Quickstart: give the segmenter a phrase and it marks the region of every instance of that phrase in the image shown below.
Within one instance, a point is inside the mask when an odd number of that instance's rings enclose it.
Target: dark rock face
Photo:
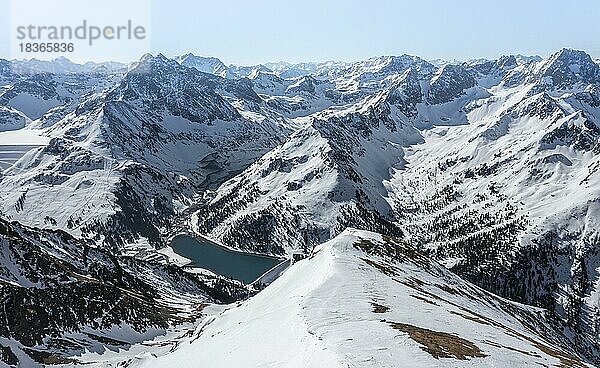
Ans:
[[[236,97],[244,101],[252,103],[259,104],[263,102],[263,101],[256,93],[253,88],[252,81],[247,78],[243,78],[236,80],[230,80],[228,79],[224,80],[216,78],[211,79],[209,78],[205,83],[214,83],[216,91],[222,91],[230,93]]]
[[[496,61],[496,65],[503,70],[506,70],[511,69],[517,66],[517,61],[515,56],[513,55],[503,55]]]
[[[578,83],[591,84],[600,82],[600,66],[594,62],[588,54],[583,51],[568,49],[563,49],[550,57],[530,79],[534,81],[539,81],[544,85],[555,88],[566,88],[571,87]]]
[[[585,103],[592,107],[600,107],[600,84],[594,84],[589,86],[583,91],[575,94],[575,98],[581,102]]]
[[[0,78],[8,78],[14,75],[11,65],[9,61],[4,59],[0,59]]]
[[[0,318],[8,323],[0,323],[0,336],[18,341],[25,346],[32,346],[43,343],[45,338],[58,338],[65,332],[80,332],[84,325],[94,329],[105,329],[116,325],[127,324],[140,333],[150,328],[165,328],[171,324],[181,322],[182,310],[163,302],[162,297],[169,293],[194,295],[201,300],[229,302],[246,295],[235,283],[225,283],[221,280],[202,280],[193,275],[185,273],[178,267],[147,263],[133,258],[115,256],[109,252],[92,247],[89,243],[77,240],[62,231],[41,231],[0,220],[0,242],[2,249],[0,256],[0,295],[5,306],[0,313]],[[3,351],[4,362],[9,362],[13,357],[7,350]]]
[[[108,97],[109,101],[120,99],[133,102],[141,100],[157,111],[166,109],[176,116],[180,116],[194,122],[204,122],[218,119],[230,121],[241,117],[239,113],[219,95],[205,83],[207,79],[204,74],[194,69],[184,67],[171,60],[159,55],[160,56],[143,58],[134,69],[127,73],[124,79],[116,89]]]
[[[439,104],[448,102],[462,95],[465,90],[475,86],[476,82],[474,78],[464,67],[457,65],[447,64],[439,71],[437,75],[433,77],[430,83],[430,88],[428,96],[428,101],[432,104]]]
[[[3,131],[13,130],[20,129],[24,127],[26,123],[26,118],[23,114],[16,110],[0,105],[0,132]]]
[[[319,82],[314,78],[309,76],[305,76],[297,83],[293,86],[287,89],[286,93],[294,94],[301,93],[306,93],[314,95],[316,91],[315,89]]]
[[[379,72],[386,75],[397,74],[401,74],[410,68],[414,69],[418,73],[426,77],[431,76],[435,71],[435,67],[430,63],[418,57],[410,55],[403,55],[397,56],[388,57],[389,61],[387,65]]]
[[[574,116],[570,119],[566,121],[559,127],[545,134],[540,143],[542,149],[551,149],[560,145],[565,146],[569,146],[577,150],[600,152],[600,129],[595,123],[582,113]]]
[[[17,357],[10,347],[0,345],[0,361],[3,362],[12,367],[16,366],[19,362],[18,358]]]
[[[0,104],[4,105],[8,104],[11,99],[21,93],[28,93],[35,96],[38,96],[42,99],[46,100],[58,97],[58,95],[56,91],[57,83],[51,74],[38,74],[16,82],[9,91],[0,95]]]
[[[411,117],[416,115],[416,104],[423,102],[423,95],[420,84],[420,79],[418,73],[412,69],[410,69],[404,73],[396,85],[396,88],[389,94],[388,101],[391,104],[396,106],[407,116]]]

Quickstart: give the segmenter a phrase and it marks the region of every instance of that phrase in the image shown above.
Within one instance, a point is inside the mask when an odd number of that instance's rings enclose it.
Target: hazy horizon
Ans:
[[[217,55],[204,55],[194,51],[190,51],[175,55],[166,55],[160,51],[150,53],[153,57],[162,54],[166,57],[171,59],[188,54],[193,54],[194,56],[206,58],[217,58],[227,66],[236,66],[241,67],[248,66],[272,64],[285,63],[291,65],[306,63],[316,63],[339,62],[348,63],[357,62],[380,57],[395,57],[405,55],[420,57],[420,58],[429,62],[443,61],[450,62],[464,62],[482,60],[494,60],[502,56],[506,56],[511,55],[525,57],[540,57],[544,59],[564,48],[560,48],[546,55],[534,54],[503,54],[493,58],[479,57],[472,57],[464,59],[423,58],[419,55],[405,53],[382,55],[375,55],[361,59],[349,60],[333,60],[335,59],[321,61],[307,60],[296,61],[278,60],[269,60],[253,64],[245,64],[229,63],[223,60]],[[115,62],[123,64],[130,64],[138,61],[146,54],[142,54],[137,58],[125,61],[117,60],[93,60],[81,61],[73,60],[67,56],[62,56],[54,58],[43,59],[35,58],[27,58],[19,59],[0,57],[0,59],[11,61],[29,61],[33,60],[48,61],[52,61],[63,58],[68,60],[76,64],[82,65],[90,62],[98,64],[111,62]],[[595,61],[600,61],[600,59],[591,54],[586,50],[569,47],[563,47],[569,49],[573,49],[583,51],[589,54]]]
[[[106,0],[101,7],[82,7],[63,6],[58,14],[43,12],[39,21],[69,24],[88,17],[109,24],[127,16],[148,25],[148,43],[142,49],[155,55],[158,51],[169,56],[191,52],[197,55],[217,57],[226,64],[245,65],[284,61],[291,62],[357,61],[383,55],[415,55],[427,60],[442,59],[446,60],[493,59],[505,54],[539,55],[544,58],[563,47],[584,50],[594,58],[600,58],[600,23],[596,20],[600,11],[600,1],[584,0],[567,5],[557,0],[520,2],[515,0],[494,3],[459,0],[450,2],[438,0],[424,2],[377,0],[367,3],[356,0],[285,2],[270,0],[251,2],[232,0],[213,2],[182,0],[163,1],[153,0],[122,4],[115,0]],[[64,55],[76,62],[95,61],[135,61],[136,49],[112,43],[102,50],[80,47],[74,55]],[[8,11],[0,14],[0,36],[9,42],[0,42],[0,58],[11,59],[15,25],[20,25]],[[67,4],[67,0],[27,0],[49,8]],[[23,3],[0,0],[0,4],[5,10]],[[119,13],[114,13],[114,7],[119,7]],[[19,22],[27,17],[18,16]]]

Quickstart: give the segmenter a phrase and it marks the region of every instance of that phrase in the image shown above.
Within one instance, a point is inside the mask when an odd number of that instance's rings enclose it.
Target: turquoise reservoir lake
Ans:
[[[265,272],[283,261],[281,259],[265,256],[232,251],[208,241],[186,235],[179,235],[173,239],[171,246],[177,254],[193,261],[189,266],[207,269],[217,274],[225,276],[248,283],[250,283],[254,281]]]

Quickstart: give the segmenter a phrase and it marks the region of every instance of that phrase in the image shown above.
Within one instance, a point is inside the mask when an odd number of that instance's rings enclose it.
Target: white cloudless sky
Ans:
[[[578,0],[570,1],[548,0],[421,0],[417,1],[397,0],[310,0],[296,1],[274,0],[146,0],[139,11],[145,14],[150,10],[151,22],[148,51],[169,56],[190,52],[200,55],[218,57],[228,64],[252,64],[270,61],[292,61],[357,60],[380,55],[414,54],[427,59],[441,58],[460,59],[485,57],[490,58],[510,53],[537,54],[545,57],[563,47],[583,49],[596,58],[600,57],[600,0]],[[127,49],[116,44],[100,58],[117,60],[132,59]],[[0,12],[0,36],[10,41],[10,26],[5,12]],[[106,9],[103,1],[86,1],[90,8]],[[9,57],[10,49],[0,41],[0,57]],[[118,14],[119,7],[111,4],[108,10]],[[42,2],[55,2],[59,4],[62,0],[38,0]],[[0,6],[4,7],[10,0],[0,0]],[[99,59],[96,54],[90,59]]]

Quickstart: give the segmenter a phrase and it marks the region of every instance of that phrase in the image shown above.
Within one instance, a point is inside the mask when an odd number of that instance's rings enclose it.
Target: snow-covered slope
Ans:
[[[224,310],[217,315],[207,317],[176,346],[163,348],[156,346],[153,351],[136,355],[120,363],[130,367],[174,367],[178,366],[223,367],[409,367],[585,367],[590,366],[571,349],[569,340],[554,327],[543,311],[504,300],[464,281],[421,254],[413,247],[377,234],[349,229],[334,239],[316,248],[310,258],[296,263],[271,285],[252,299]],[[107,364],[100,358],[95,364]]]
[[[74,362],[70,357],[88,350],[103,351],[107,349],[125,348],[133,344],[163,333],[169,326],[199,317],[202,302],[230,302],[245,294],[245,290],[235,283],[223,278],[189,274],[177,267],[128,257],[120,257],[95,247],[92,242],[78,240],[61,231],[44,231],[26,227],[0,219],[0,295],[4,306],[0,312],[0,343],[2,347],[1,362],[13,364],[17,361],[24,367],[33,367],[43,363]]]
[[[204,188],[219,182],[240,171],[283,139],[286,133],[279,120],[262,115],[257,106],[261,100],[244,81],[229,81],[188,68],[162,56],[146,55],[111,87],[86,95],[61,113],[57,121],[45,128],[44,134],[52,138],[48,145],[28,153],[6,172],[0,190],[4,199],[0,209],[6,216],[33,226],[59,228],[78,236],[95,239],[116,247],[143,237],[158,245],[174,215]]]
[[[597,168],[599,164],[600,126],[596,78],[598,66],[586,64],[580,68],[586,72],[572,74],[573,65],[579,65],[590,58],[570,50],[563,50],[540,64],[531,68],[527,83],[509,87],[505,85],[506,79],[489,90],[491,96],[479,99],[466,105],[463,125],[447,127],[439,126],[423,131],[424,143],[407,150],[405,169],[396,171],[387,186],[399,223],[406,234],[459,275],[491,291],[514,300],[547,308],[567,322],[581,345],[598,346],[597,312],[598,304],[598,204],[600,196]]]
[[[199,231],[238,248],[278,254],[293,249],[307,249],[350,226],[407,236],[423,249],[463,277],[504,297],[548,309],[566,323],[581,351],[598,350],[598,219],[598,157],[600,141],[598,66],[583,52],[563,49],[545,61],[523,63],[508,55],[488,65],[446,64],[427,77],[413,68],[385,79],[394,86],[353,105],[333,108],[308,116],[307,125],[238,176],[225,183],[191,221]]]
[[[402,122],[403,114],[392,102],[396,101],[395,88],[391,88],[346,109],[325,111],[311,116],[308,124],[296,132],[284,143],[261,158],[242,173],[222,185],[216,192],[215,196],[193,216],[192,224],[197,230],[234,247],[262,252],[281,254],[292,249],[309,249],[314,245],[330,238],[348,226],[356,226],[399,236],[395,226],[391,225],[391,208],[383,198],[386,192],[382,183],[390,178],[389,168],[402,165],[403,147],[419,142],[421,138],[417,129]]]
[[[453,125],[463,123],[466,119],[465,106],[473,101],[490,95],[463,66],[446,65],[433,75],[424,76],[419,59],[404,57],[387,61],[386,68],[391,68],[392,74],[384,78],[389,86],[351,105],[333,107],[311,115],[302,120],[306,124],[289,137],[287,141],[261,158],[242,173],[221,186],[212,200],[191,219],[196,230],[236,247],[271,253],[280,253],[294,249],[305,249],[330,238],[348,226],[352,226],[394,235],[401,234],[396,227],[389,222],[395,220],[383,183],[389,180],[393,169],[403,169],[404,148],[423,142],[418,128],[435,124]],[[384,73],[380,64],[372,61],[370,73]],[[270,73],[268,81],[281,83],[281,79]]]

